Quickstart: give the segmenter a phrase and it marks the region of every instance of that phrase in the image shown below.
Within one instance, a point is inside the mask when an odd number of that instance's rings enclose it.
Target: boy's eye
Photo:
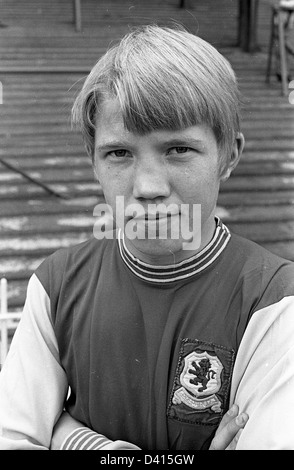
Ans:
[[[177,152],[178,153],[184,153],[188,151],[188,147],[175,147],[175,148]]]
[[[127,150],[123,149],[116,149],[118,150],[114,150],[108,153],[111,156],[119,157],[123,157],[127,156],[128,152]]]
[[[172,154],[182,154],[187,152],[191,149],[189,147],[181,146],[176,146],[178,147],[174,147],[169,150],[169,153]]]
[[[120,150],[116,150],[113,152],[115,156],[119,157],[123,157],[126,156],[127,151],[123,149],[118,149]]]

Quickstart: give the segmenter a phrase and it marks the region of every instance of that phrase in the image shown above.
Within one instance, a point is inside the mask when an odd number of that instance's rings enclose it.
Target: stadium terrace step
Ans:
[[[83,196],[84,197],[99,195],[100,189],[97,185],[97,183],[78,182],[78,183],[66,182],[63,184],[52,184],[47,187],[66,200],[70,200],[70,199]],[[24,184],[12,185],[0,185],[0,200],[9,200],[13,202],[16,199],[21,199],[42,198],[46,195],[48,195],[45,189],[35,184],[30,184],[22,183]],[[57,200],[60,198],[50,194],[51,200]]]
[[[240,217],[243,207],[250,206],[260,206],[264,207],[271,206],[276,210],[279,210],[280,205],[290,205],[290,207],[293,207],[294,201],[294,197],[293,190],[274,191],[268,190],[270,191],[237,191],[239,192],[232,191],[220,192],[218,200],[218,204],[222,207],[230,208],[233,207],[238,207],[240,212]]]

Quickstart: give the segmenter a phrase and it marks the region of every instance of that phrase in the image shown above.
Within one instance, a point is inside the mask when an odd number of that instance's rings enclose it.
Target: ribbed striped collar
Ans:
[[[231,235],[228,229],[217,216],[216,219],[216,229],[213,237],[209,244],[197,254],[185,260],[174,265],[154,265],[145,263],[132,255],[126,246],[122,233],[119,234],[118,239],[119,248],[122,259],[130,270],[138,277],[146,281],[164,284],[188,278],[203,271],[211,265],[220,255],[230,240]]]

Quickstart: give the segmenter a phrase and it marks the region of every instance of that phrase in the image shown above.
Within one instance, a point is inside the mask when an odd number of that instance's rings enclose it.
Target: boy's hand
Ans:
[[[244,427],[249,418],[247,413],[242,413],[238,415],[239,410],[238,406],[234,404],[223,417],[217,430],[214,438],[211,443],[209,450],[235,450],[236,446],[239,436],[240,432]]]

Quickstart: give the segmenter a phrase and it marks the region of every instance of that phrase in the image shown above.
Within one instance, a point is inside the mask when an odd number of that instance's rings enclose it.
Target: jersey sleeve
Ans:
[[[58,421],[54,429],[51,442],[51,449],[54,450],[127,450],[141,450],[137,446],[128,442],[119,440],[112,441],[105,436],[94,431],[79,421],[74,418],[66,411],[64,411]]]
[[[275,303],[255,312],[248,325],[239,348],[234,368],[231,392],[231,404],[235,403],[240,406],[240,410],[249,413],[249,419],[238,440],[236,450],[294,450],[294,442],[293,426],[294,418],[294,296],[288,296]]]
[[[136,445],[120,440],[112,441],[108,439],[104,436],[95,432],[90,429],[86,427],[79,427],[69,433],[69,434],[64,441],[61,446],[60,450],[124,450],[141,450]]]
[[[0,374],[0,450],[44,450],[49,449],[53,427],[62,411],[68,387],[66,375],[60,363],[57,343],[51,321],[50,312],[50,299],[36,275],[33,275],[29,281],[26,300],[19,324],[14,335],[9,351]]]

